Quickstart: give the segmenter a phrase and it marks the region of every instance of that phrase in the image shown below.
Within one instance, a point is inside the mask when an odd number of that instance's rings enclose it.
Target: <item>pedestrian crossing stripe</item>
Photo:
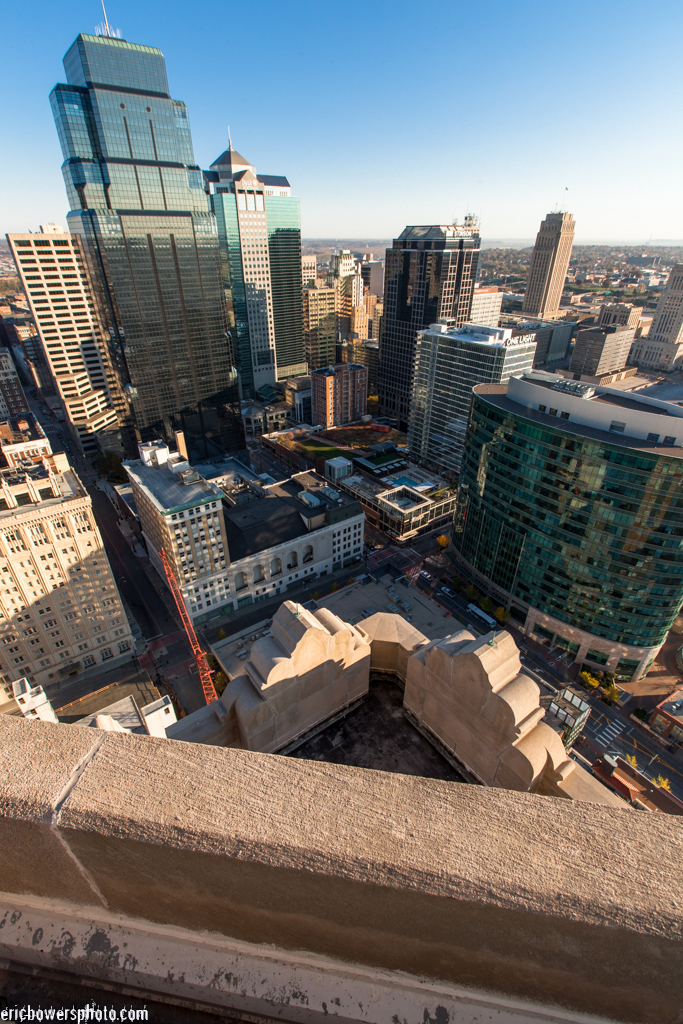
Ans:
[[[598,741],[611,740],[621,733],[625,727],[624,723],[619,722],[617,723],[612,723],[604,728],[602,732],[596,737]]]

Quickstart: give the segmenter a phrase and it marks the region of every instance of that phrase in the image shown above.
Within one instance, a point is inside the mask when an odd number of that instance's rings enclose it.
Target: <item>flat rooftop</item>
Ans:
[[[476,392],[501,410],[540,424],[545,427],[551,427],[557,431],[584,437],[614,446],[631,450],[636,452],[679,459],[683,459],[683,448],[650,442],[624,434],[619,434],[582,425],[574,421],[559,420],[554,416],[520,405],[507,397],[507,384],[483,384],[476,386]],[[652,412],[660,410],[648,407]]]
[[[112,713],[109,709],[113,706],[129,707],[128,698],[132,697],[139,708],[145,707],[160,698],[160,693],[151,681],[142,681],[138,680],[124,683],[113,683],[62,706],[58,706],[59,694],[49,697],[60,722],[72,724],[76,723],[89,724],[98,713]]]
[[[202,478],[198,480],[183,483],[179,475],[172,470],[167,463],[160,466],[146,466],[142,460],[124,461],[124,466],[131,479],[146,490],[161,512],[165,513],[203,504],[223,497],[222,493],[216,485]]]

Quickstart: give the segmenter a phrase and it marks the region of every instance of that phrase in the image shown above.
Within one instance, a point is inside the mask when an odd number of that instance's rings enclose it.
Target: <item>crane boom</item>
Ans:
[[[207,705],[216,700],[217,696],[205,653],[198,640],[186,608],[176,579],[172,571],[165,552],[161,550],[160,555],[169,587],[173,596],[197,664],[204,695]]]

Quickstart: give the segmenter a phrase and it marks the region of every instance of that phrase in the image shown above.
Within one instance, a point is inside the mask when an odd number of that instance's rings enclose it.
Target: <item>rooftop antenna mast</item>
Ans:
[[[101,4],[103,12],[104,20],[105,33],[109,38],[111,35],[111,30],[108,21],[106,13],[105,5],[104,4],[104,0],[101,0]]]
[[[230,150],[232,150],[232,144],[230,127],[228,124],[229,149]]]

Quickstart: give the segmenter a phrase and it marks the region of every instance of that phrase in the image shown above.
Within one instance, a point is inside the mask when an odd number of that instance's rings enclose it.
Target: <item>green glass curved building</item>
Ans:
[[[645,395],[589,386],[535,370],[503,385],[481,385],[474,387],[453,534],[455,552],[464,570],[532,634],[572,653],[575,661],[616,672],[621,679],[637,679],[648,671],[683,602],[683,407]]]

